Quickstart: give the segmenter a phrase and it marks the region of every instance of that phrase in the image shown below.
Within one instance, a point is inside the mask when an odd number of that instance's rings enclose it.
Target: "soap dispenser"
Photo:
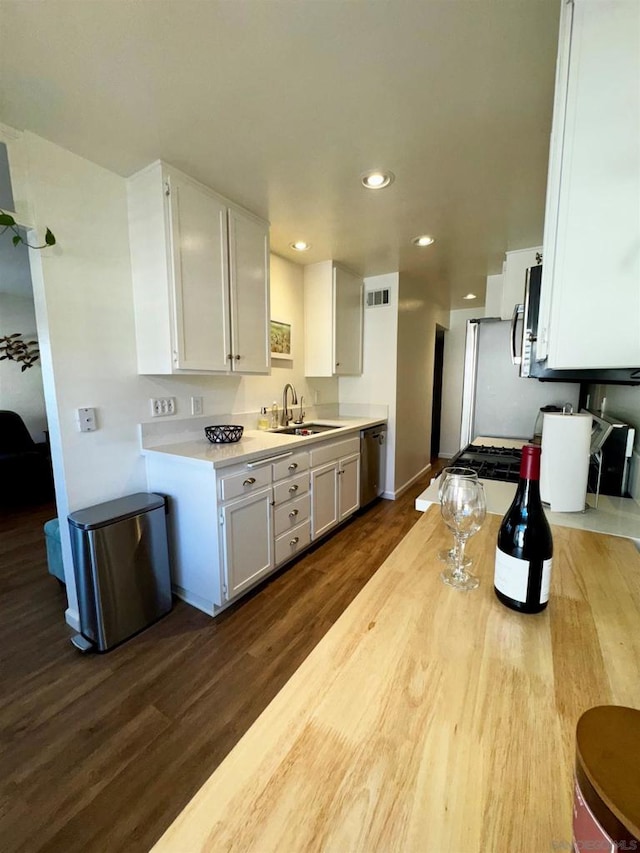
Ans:
[[[270,425],[267,411],[267,407],[261,407],[260,414],[258,419],[257,428],[260,430],[268,430]]]

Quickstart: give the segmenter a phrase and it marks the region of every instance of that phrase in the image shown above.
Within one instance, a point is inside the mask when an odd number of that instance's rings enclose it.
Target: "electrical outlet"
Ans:
[[[191,411],[192,415],[203,415],[203,396],[191,396]]]
[[[174,415],[176,412],[176,398],[172,397],[167,398],[150,398],[150,406],[151,416],[154,417]]]
[[[87,432],[94,431],[97,429],[95,408],[87,407],[77,409],[77,418],[79,430],[82,432]]]

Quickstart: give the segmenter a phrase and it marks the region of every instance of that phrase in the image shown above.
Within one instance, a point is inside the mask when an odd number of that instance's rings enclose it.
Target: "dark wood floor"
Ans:
[[[108,851],[147,852],[419,517],[412,502],[428,483],[431,473],[396,501],[379,501],[289,568],[266,581],[252,595],[214,620],[181,602],[162,621],[105,655],[81,655],[69,644],[70,629],[64,624],[65,593],[47,572],[42,523],[56,514],[53,504],[22,513],[3,513],[0,519],[0,851],[14,851]]]

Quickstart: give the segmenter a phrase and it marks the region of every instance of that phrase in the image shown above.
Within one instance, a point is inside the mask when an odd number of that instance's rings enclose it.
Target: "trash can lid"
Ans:
[[[69,523],[83,530],[90,530],[102,527],[164,506],[166,500],[163,496],[152,493],[137,493],[131,495],[101,503],[84,509],[75,511],[68,516]]]

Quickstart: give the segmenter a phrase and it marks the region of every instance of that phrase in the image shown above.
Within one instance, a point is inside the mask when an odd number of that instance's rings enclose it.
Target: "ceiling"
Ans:
[[[125,177],[160,157],[271,222],[271,250],[301,264],[332,258],[366,276],[397,271],[420,278],[429,296],[452,308],[469,307],[462,295],[474,291],[483,303],[486,274],[499,273],[504,251],[541,244],[560,0],[152,0],[0,0],[0,121],[18,129],[28,129]],[[361,187],[360,174],[373,167],[393,170],[396,181],[387,189],[372,192]],[[426,233],[437,239],[432,247],[412,247],[410,238]],[[298,238],[313,244],[303,256],[288,247]]]

